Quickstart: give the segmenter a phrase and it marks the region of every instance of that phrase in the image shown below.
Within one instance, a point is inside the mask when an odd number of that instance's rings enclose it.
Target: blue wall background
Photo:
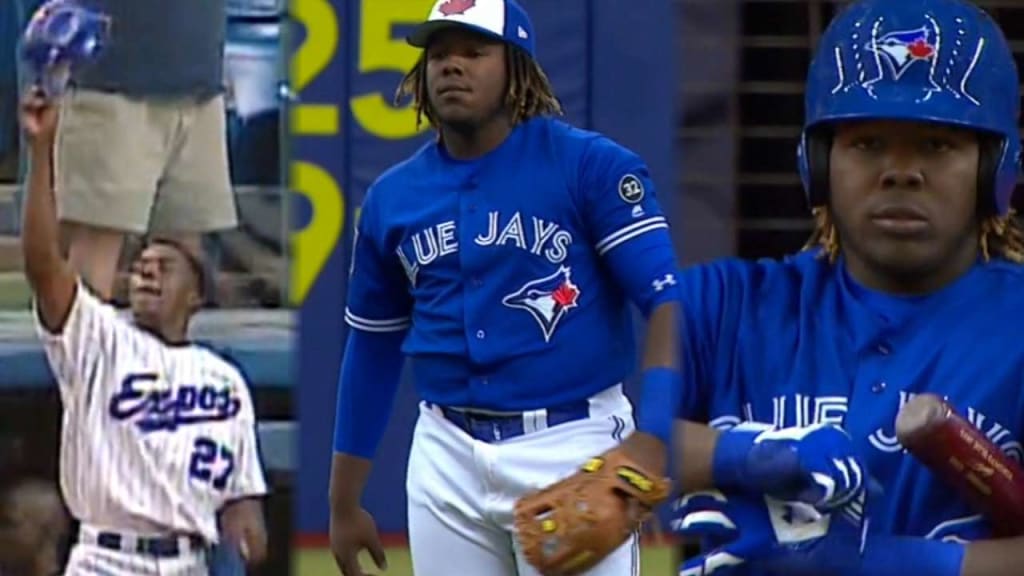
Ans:
[[[430,134],[416,131],[412,112],[389,104],[402,73],[413,65],[418,51],[403,44],[405,31],[428,13],[432,0],[292,0],[292,12],[296,21],[291,84],[296,96],[291,105],[291,185],[296,197],[292,279],[293,303],[301,306],[297,393],[301,431],[297,533],[326,533],[328,525],[327,497],[336,379],[346,332],[342,318],[352,220],[368,186],[380,172],[414,151]],[[671,0],[520,0],[533,19],[537,33],[539,57],[566,109],[568,122],[602,132],[640,153],[650,166],[665,209],[679,222],[675,143],[676,113],[675,13]],[[382,533],[405,531],[405,466],[417,401],[410,381],[404,381],[364,498]]]

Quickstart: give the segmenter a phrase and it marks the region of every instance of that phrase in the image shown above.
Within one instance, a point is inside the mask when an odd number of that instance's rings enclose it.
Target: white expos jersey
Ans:
[[[254,410],[246,382],[237,369],[208,349],[195,345],[169,346],[137,327],[79,284],[65,327],[57,336],[36,323],[58,384],[63,406],[63,425],[60,452],[60,483],[72,515],[85,524],[146,534],[173,531],[199,534],[212,542],[217,541],[216,512],[229,499],[266,494],[266,484],[256,442]]]

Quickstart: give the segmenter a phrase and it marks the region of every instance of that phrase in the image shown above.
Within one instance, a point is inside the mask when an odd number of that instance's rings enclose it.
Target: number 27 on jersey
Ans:
[[[204,483],[208,483],[216,490],[223,491],[226,487],[235,467],[235,455],[229,448],[207,437],[200,437],[195,440],[188,470],[190,478]]]

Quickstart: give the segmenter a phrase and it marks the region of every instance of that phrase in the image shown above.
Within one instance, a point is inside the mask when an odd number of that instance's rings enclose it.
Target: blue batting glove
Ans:
[[[827,423],[813,426],[763,430],[740,426],[725,432],[720,436],[714,457],[713,473],[716,486],[736,489],[756,494],[766,494],[780,500],[805,502],[814,506],[820,511],[828,512],[845,507],[856,500],[870,482],[866,468],[857,454],[850,437],[842,428]]]
[[[708,491],[687,494],[676,502],[677,515],[672,524],[673,530],[684,537],[701,542],[704,553],[685,562],[680,568],[679,576],[725,576],[749,574],[751,569],[775,570],[782,569],[782,573],[797,576],[804,574],[820,574],[821,566],[811,562],[796,562],[792,560],[816,550],[837,524],[829,515],[823,515],[805,502],[783,502],[769,497]],[[851,522],[843,534],[849,541],[842,550],[851,566],[858,563],[860,537],[856,527]],[[834,557],[839,551],[830,551]]]
[[[946,540],[873,534],[867,517],[859,523],[842,516],[822,515],[805,503],[787,503],[770,498],[709,492],[690,495],[680,500],[678,507],[679,518],[672,526],[680,534],[712,545],[705,553],[684,563],[680,569],[679,576],[735,576],[755,573],[794,576],[905,576],[909,574],[926,574],[930,576],[959,576],[966,545],[953,539]],[[981,535],[984,529],[974,518],[941,524],[933,534],[948,533]],[[858,499],[863,509],[871,493],[866,491]]]

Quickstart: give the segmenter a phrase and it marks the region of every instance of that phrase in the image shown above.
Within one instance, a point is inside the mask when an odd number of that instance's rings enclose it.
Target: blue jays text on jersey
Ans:
[[[889,296],[868,290],[849,278],[841,260],[834,265],[808,251],[781,261],[750,262],[725,260],[687,270],[678,277],[685,318],[683,417],[724,429],[746,420],[782,426],[805,426],[821,422],[839,423],[852,435],[872,476],[886,488],[880,505],[869,511],[873,525],[887,533],[924,537],[944,523],[971,516],[975,513],[902,449],[895,437],[894,425],[897,412],[914,394],[929,392],[943,396],[1010,456],[1021,459],[1021,433],[1024,427],[1024,343],[1014,335],[1024,316],[1024,267],[1000,261],[976,264],[967,274],[936,294],[916,297]]]
[[[418,390],[425,400],[439,404],[505,410],[527,410],[578,400],[623,380],[632,371],[635,356],[629,300],[646,312],[659,303],[673,299],[676,262],[666,219],[658,205],[647,169],[638,156],[606,138],[548,118],[535,118],[518,125],[498,148],[478,160],[453,160],[436,141],[423,146],[414,156],[383,174],[369,190],[360,215],[352,260],[346,320],[355,329],[377,332],[409,329],[402,351],[411,359]]]
[[[181,426],[210,422],[229,420],[235,417],[241,411],[241,400],[229,386],[199,385],[181,385],[174,389],[144,389],[159,381],[159,375],[154,372],[131,373],[122,380],[120,389],[110,398],[109,413],[116,420],[132,420],[135,426],[143,433],[163,430],[172,432]]]

